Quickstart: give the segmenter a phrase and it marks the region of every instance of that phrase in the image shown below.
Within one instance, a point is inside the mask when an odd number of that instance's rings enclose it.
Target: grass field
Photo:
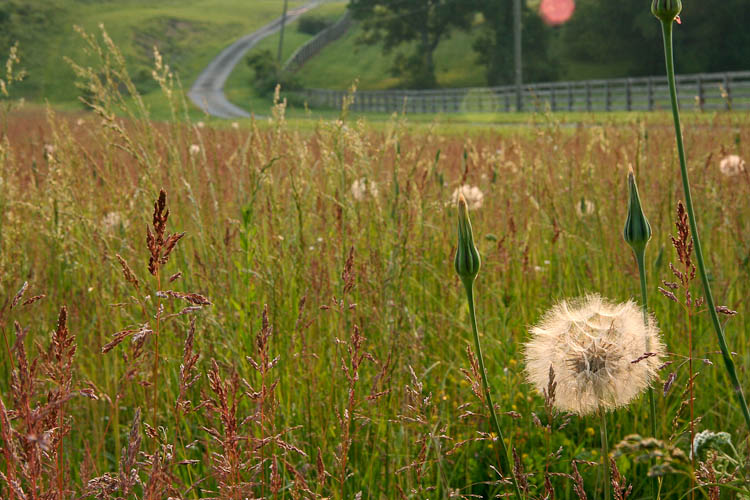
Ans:
[[[651,434],[645,397],[606,416],[613,458],[637,498],[650,497],[648,470],[661,478],[661,498],[682,499],[693,483],[707,499],[715,481],[725,481],[722,499],[747,497],[747,431],[737,410],[705,311],[688,311],[657,292],[679,261],[672,243],[676,205],[681,196],[673,134],[665,115],[528,115],[517,118],[529,127],[485,126],[477,116],[439,126],[398,116],[376,122],[342,113],[334,119],[289,119],[280,105],[265,120],[233,126],[152,121],[146,109],[124,92],[117,61],[89,72],[94,112],[41,112],[35,108],[0,114],[0,336],[0,498],[241,498],[382,499],[493,498],[511,491],[498,475],[499,457],[466,350],[472,344],[465,298],[453,264],[456,242],[455,188],[477,186],[484,200],[470,211],[482,263],[476,287],[480,331],[491,386],[509,448],[517,451],[516,476],[529,484],[527,498],[543,498],[547,479],[557,498],[581,498],[579,483],[590,499],[603,497],[597,418],[548,413],[544,398],[525,381],[523,350],[530,328],[556,301],[594,291],[619,302],[640,296],[637,269],[621,234],[627,210],[626,174],[632,165],[654,233],[647,256],[650,304],[669,352],[656,384],[656,441],[637,441]],[[708,267],[718,303],[739,313],[726,319],[727,336],[744,384],[750,375],[748,305],[750,262],[749,173],[726,177],[717,165],[727,154],[750,155],[750,115],[722,113],[687,115],[685,135]],[[696,429],[728,432],[737,451],[715,443],[717,454],[689,459],[686,358],[688,331],[694,340]],[[165,79],[162,98],[175,117],[185,116],[179,96]]]

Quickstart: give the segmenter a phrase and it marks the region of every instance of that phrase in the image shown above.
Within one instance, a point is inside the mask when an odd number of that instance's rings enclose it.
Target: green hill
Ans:
[[[381,45],[361,45],[356,42],[362,31],[356,24],[345,36],[326,47],[323,51],[301,68],[297,75],[302,85],[309,88],[347,89],[355,79],[359,79],[359,88],[372,90],[401,87],[400,79],[392,75],[390,70],[396,53],[384,54]],[[461,31],[453,31],[450,38],[440,44],[435,52],[436,69],[438,84],[442,87],[456,87],[481,86],[486,84],[485,69],[476,63],[476,56],[472,47],[476,35]],[[404,46],[401,50],[410,51],[412,47]]]
[[[19,89],[20,94],[33,100],[48,100],[54,103],[73,102],[79,93],[74,84],[75,77],[73,71],[63,59],[64,55],[84,64],[91,59],[84,52],[84,42],[72,26],[77,25],[92,33],[98,31],[102,24],[127,60],[131,75],[140,90],[147,94],[156,87],[151,78],[154,45],[158,47],[165,60],[180,78],[184,87],[188,88],[196,76],[216,54],[239,37],[269,22],[281,14],[281,3],[277,0],[162,0],[158,2],[142,0],[11,0],[0,5],[0,53],[3,61],[9,46],[18,40],[22,62],[20,66],[27,70],[28,76]],[[303,4],[303,0],[289,0],[290,9]]]

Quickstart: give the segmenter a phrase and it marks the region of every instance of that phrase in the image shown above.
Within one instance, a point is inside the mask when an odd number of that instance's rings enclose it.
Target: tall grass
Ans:
[[[414,128],[400,115],[380,129],[345,117],[302,130],[285,118],[281,102],[267,120],[246,122],[240,129],[201,127],[189,123],[164,65],[157,75],[176,118],[168,123],[153,122],[145,104],[132,97],[126,69],[107,38],[90,37],[92,50],[103,55],[100,68],[78,68],[92,112],[71,115],[22,109],[11,114],[0,147],[0,292],[2,296],[0,396],[7,409],[0,448],[0,498],[17,498],[15,483],[32,499],[59,489],[57,477],[65,478],[62,497],[195,498],[413,498],[490,497],[511,491],[493,468],[500,462],[484,407],[473,395],[465,350],[470,341],[463,293],[451,265],[455,248],[453,190],[461,184],[477,185],[484,193],[484,206],[472,211],[476,242],[484,259],[476,305],[487,373],[509,447],[518,450],[516,469],[530,495],[543,491],[546,476],[558,499],[600,494],[604,484],[587,462],[600,462],[598,438],[583,420],[541,426],[534,414],[546,411],[545,399],[524,383],[520,346],[527,329],[558,298],[593,290],[620,300],[639,295],[632,253],[620,240],[628,193],[623,181],[630,163],[639,166],[640,194],[654,231],[645,269],[652,288],[668,277],[675,256],[669,237],[678,191],[672,176],[677,159],[668,144],[673,131],[638,115],[630,122],[567,127],[551,118],[514,131],[438,135],[428,126]],[[716,165],[725,152],[748,156],[750,125],[746,116],[715,114],[686,129],[685,143],[695,161],[690,169],[704,233],[711,232],[708,266],[717,301],[739,312],[727,325],[739,371],[748,370],[747,333],[749,177],[723,178]],[[684,398],[657,390],[657,443],[632,435],[650,427],[646,399],[608,418],[618,469],[634,487],[631,499],[649,495],[647,453],[659,451],[653,471],[663,475],[661,498],[678,498],[690,485],[689,420],[677,413]],[[75,392],[47,430],[58,445],[45,449],[26,432],[12,380],[23,348],[31,359],[44,355],[62,306],[77,347],[71,370]],[[692,325],[694,356],[703,360],[694,406],[698,430],[729,431],[737,444],[746,437],[721,371],[707,320],[697,315]],[[213,305],[159,323],[158,379],[151,377],[153,365],[134,365],[131,339],[104,356],[112,335],[179,312],[188,293],[209,298]],[[174,278],[168,299],[149,275],[146,235],[161,188],[168,194],[169,232],[185,234],[160,273]],[[672,351],[685,352],[681,306],[653,293],[650,306]],[[38,451],[42,487],[11,473],[22,446]],[[25,280],[32,295],[47,295],[32,306],[8,307]],[[142,332],[142,357],[155,360],[155,336]],[[351,183],[364,178],[374,188],[355,198]],[[37,377],[34,388],[55,391],[55,378]],[[686,385],[688,375],[677,371],[675,383]],[[575,210],[584,198],[594,210]],[[740,472],[730,486],[744,488]]]

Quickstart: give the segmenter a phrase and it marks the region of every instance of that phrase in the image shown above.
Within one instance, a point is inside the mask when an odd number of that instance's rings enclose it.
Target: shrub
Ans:
[[[316,35],[331,25],[331,22],[327,19],[321,16],[315,15],[307,15],[300,18],[298,26],[298,32],[310,35]]]

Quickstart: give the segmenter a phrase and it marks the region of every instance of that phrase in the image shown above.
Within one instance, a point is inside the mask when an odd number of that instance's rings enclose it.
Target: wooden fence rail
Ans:
[[[516,87],[510,86],[430,90],[408,90],[356,91],[350,108],[356,111],[424,113],[468,113],[534,111],[628,111],[668,109],[670,105],[666,76],[528,84],[523,86],[521,110],[516,107]],[[677,76],[678,100],[683,109],[717,110],[750,109],[750,71],[681,75]],[[338,90],[306,89],[292,93],[314,108],[340,108],[348,92]]]

